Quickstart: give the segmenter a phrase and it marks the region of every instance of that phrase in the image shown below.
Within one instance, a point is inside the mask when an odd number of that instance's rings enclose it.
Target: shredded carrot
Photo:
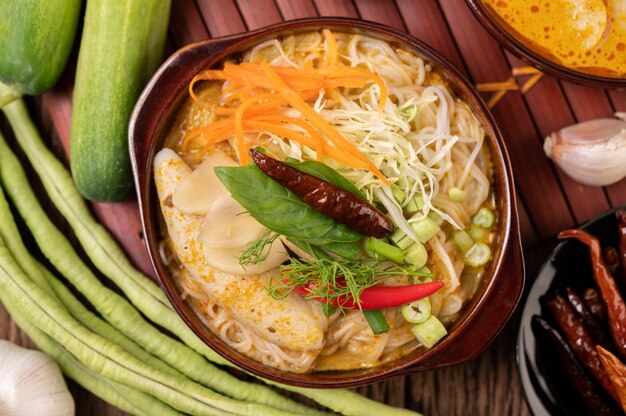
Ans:
[[[316,148],[316,144],[314,140],[294,130],[280,126],[282,125],[267,122],[252,120],[246,120],[245,124],[251,128],[276,134],[276,135],[293,140],[314,149]]]
[[[195,76],[190,83],[188,88],[189,94],[193,101],[199,105],[204,106],[197,97],[195,93],[193,88],[196,82],[203,80],[223,80],[227,79],[224,76],[223,71],[219,70],[207,70]]]
[[[498,102],[504,97],[507,91],[505,90],[501,90],[496,92],[490,97],[490,98],[488,102],[487,101],[488,108],[493,109]]]
[[[351,154],[343,151],[339,149],[333,149],[336,150],[332,152],[328,151],[329,146],[325,146],[325,150],[326,148],[328,157],[344,165],[351,167],[355,169],[362,169],[367,170],[371,166],[366,162],[362,161]]]
[[[224,119],[226,120],[220,120],[213,123],[208,126],[201,127],[193,130],[185,136],[182,142],[182,147],[184,151],[187,151],[190,144],[197,137],[201,136],[207,141],[211,141],[210,136],[213,131],[219,130],[230,125],[233,125],[233,120]]]
[[[264,74],[260,65],[256,63],[243,63],[238,65],[227,63],[224,68],[224,73],[227,78],[238,84],[254,87],[266,88],[268,80],[266,74]],[[286,67],[276,67],[280,77],[293,89],[297,91],[314,89],[318,90],[323,87],[324,77],[316,72],[305,72],[296,68]]]
[[[540,72],[539,72],[530,77],[530,79],[525,83],[524,83],[520,89],[520,93],[524,94],[530,90],[543,76],[544,74]]]
[[[368,163],[369,169],[382,181],[388,185],[390,184],[389,180],[355,147],[349,142],[322,117],[311,107],[294,91],[284,82],[266,61],[262,61],[261,65],[271,82],[270,86],[284,97],[290,105],[300,111],[303,116],[309,120],[320,132],[324,134],[338,147],[348,153],[352,153],[358,158]]]
[[[301,119],[279,115],[269,115],[267,116],[263,116],[255,117],[254,120],[263,121],[277,122],[281,122],[293,124],[300,127],[305,130],[314,141],[314,145],[307,145],[315,150],[316,150],[317,158],[318,161],[322,161],[325,154],[324,143],[322,136],[318,134],[312,126]]]
[[[239,159],[240,165],[247,165],[250,160],[245,143],[243,133],[243,119],[244,113],[248,107],[257,102],[265,100],[270,100],[274,98],[274,94],[270,93],[263,94],[257,94],[241,102],[235,114],[235,132],[236,144],[239,155]]]
[[[336,66],[338,57],[336,41],[335,37],[329,29],[323,29],[323,33],[326,39],[327,47],[327,58],[328,66],[332,67]]]
[[[515,91],[520,89],[516,81],[512,76],[504,82],[499,82],[485,83],[477,84],[476,87],[479,92],[487,92],[510,91]]]
[[[369,170],[387,185],[391,183],[374,164],[320,115],[306,101],[315,100],[324,89],[330,98],[337,100],[339,95],[338,88],[363,88],[370,79],[379,86],[380,93],[379,112],[383,112],[388,96],[388,89],[380,77],[372,72],[362,68],[337,66],[337,53],[336,40],[330,31],[326,29],[325,34],[328,45],[327,63],[331,66],[319,69],[309,65],[302,69],[287,67],[271,67],[267,62],[234,64],[226,63],[223,70],[206,70],[194,77],[189,87],[189,93],[193,100],[200,103],[193,89],[195,83],[202,80],[220,80],[229,82],[222,92],[222,106],[215,109],[215,114],[226,117],[208,126],[193,130],[184,137],[182,145],[185,151],[194,140],[201,138],[204,143],[203,151],[207,151],[216,143],[234,137],[241,165],[249,163],[248,146],[243,135],[248,132],[267,132],[305,145],[316,151],[317,159],[321,161],[327,157],[352,168]],[[287,116],[280,113],[281,106],[287,106],[300,112],[302,119]],[[307,134],[301,132],[288,125],[297,126]]]
[[[322,85],[326,88],[336,88],[340,87],[353,88],[362,88],[365,86],[366,82],[365,78],[353,77],[348,77],[340,79],[326,79]]]
[[[346,67],[333,67],[323,68],[319,70],[321,74],[331,78],[335,78],[359,76],[371,79],[379,86],[380,92],[380,100],[378,109],[379,113],[383,113],[388,96],[388,88],[382,79],[374,73],[368,70],[361,68],[344,66]]]
[[[313,137],[312,140],[299,133],[272,123],[283,121],[300,125],[304,128],[305,124],[309,135],[312,127],[301,120],[279,115],[274,115],[270,116],[260,116],[250,120],[243,120],[243,133],[255,131],[267,131],[291,140],[299,142],[317,151],[318,160],[324,160],[321,156],[323,154],[340,163],[349,167],[357,169],[369,169],[370,165],[366,162],[349,153],[337,148],[328,146],[326,143],[320,143],[321,136]],[[205,141],[205,144],[201,151],[205,153],[215,144],[235,136],[235,131],[234,118],[229,118],[217,122],[212,125],[192,131],[184,140],[192,139],[201,135]]]
[[[522,66],[524,67],[520,67],[514,68],[512,69],[512,73],[514,76],[523,75],[531,75],[541,73],[538,69],[531,66]]]

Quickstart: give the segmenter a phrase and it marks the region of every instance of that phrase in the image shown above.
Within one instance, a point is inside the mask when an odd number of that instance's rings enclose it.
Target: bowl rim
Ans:
[[[405,33],[378,23],[346,18],[311,18],[289,21],[241,34],[201,41],[182,48],[173,54],[160,68],[145,88],[134,109],[129,127],[129,144],[134,177],[138,195],[140,215],[148,252],[160,284],[176,311],[201,340],[220,355],[251,373],[283,383],[303,387],[327,388],[336,387],[354,387],[398,375],[447,367],[471,360],[485,350],[509,319],[521,296],[524,283],[524,270],[516,208],[515,188],[513,184],[510,162],[502,135],[492,115],[473,85],[448,61],[426,44]],[[329,373],[293,373],[268,367],[225,346],[220,339],[202,324],[198,329],[199,319],[181,299],[169,274],[162,265],[153,242],[155,230],[151,228],[154,222],[151,204],[154,197],[151,165],[156,145],[167,110],[176,100],[172,98],[162,101],[160,112],[150,124],[142,121],[148,102],[155,106],[155,95],[162,93],[161,80],[173,66],[180,65],[181,59],[199,49],[221,48],[215,59],[206,59],[210,65],[199,65],[201,69],[220,62],[226,57],[238,51],[247,49],[268,37],[295,31],[319,30],[325,27],[341,31],[363,32],[404,46],[431,62],[447,76],[451,86],[477,113],[493,155],[501,174],[501,217],[503,226],[499,256],[494,262],[493,274],[481,293],[476,293],[472,298],[473,307],[455,327],[454,334],[469,332],[478,320],[488,327],[488,334],[476,343],[480,345],[472,351],[449,347],[454,336],[448,336],[432,349],[410,360],[412,353],[373,368],[336,372],[340,377],[325,378],[318,375]],[[502,316],[487,318],[480,312],[481,307],[498,295],[509,292],[510,297],[499,303],[506,312]],[[137,137],[149,136],[148,152],[143,152]],[[453,351],[448,358],[440,359],[436,353],[447,349]],[[502,278],[502,274],[514,276],[509,283]],[[180,97],[186,88],[178,89],[173,95]],[[189,70],[194,76],[198,70]]]
[[[519,41],[511,32],[506,30],[487,9],[482,0],[465,0],[476,17],[483,27],[501,44],[518,56],[548,74],[565,80],[580,84],[608,89],[615,88],[622,88],[626,87],[626,78],[615,78],[576,71],[554,62],[544,57]]]

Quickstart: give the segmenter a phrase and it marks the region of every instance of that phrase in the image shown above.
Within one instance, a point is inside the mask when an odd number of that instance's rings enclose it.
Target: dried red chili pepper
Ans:
[[[431,295],[444,286],[444,282],[430,282],[417,284],[401,286],[374,286],[364,289],[359,296],[360,305],[362,310],[367,310],[380,309],[399,306],[427,297]],[[351,309],[356,309],[359,307],[356,301],[347,295],[342,295],[330,300],[327,298],[320,297],[314,299],[324,303],[339,307]],[[311,279],[304,287],[300,286],[296,286],[293,290],[305,296],[315,291],[317,282]]]
[[[349,192],[328,182],[298,170],[255,150],[251,148],[250,155],[261,170],[269,176],[293,192],[306,203],[317,211],[327,215],[337,221],[354,229],[364,236],[370,236],[381,238],[388,236],[393,230],[393,223],[385,214],[364,200]]]
[[[595,348],[595,343],[580,321],[576,317],[574,311],[571,307],[561,296],[557,295],[552,299],[545,301],[545,304],[548,308],[561,332],[564,336],[568,344],[581,363],[596,379],[604,389],[619,404],[619,397],[602,364]]]
[[[593,288],[587,288],[583,293],[583,298],[588,309],[601,327],[607,327],[607,320],[606,311],[601,299],[597,291]]]
[[[536,337],[545,335],[556,354],[562,369],[565,370],[565,375],[573,387],[580,396],[589,415],[612,415],[617,414],[617,408],[605,398],[581,366],[570,347],[559,332],[541,317],[535,315],[532,319],[531,324]]]
[[[606,306],[610,331],[614,341],[622,358],[626,358],[626,306],[614,280],[603,261],[600,244],[597,238],[583,231],[574,229],[561,232],[558,236],[560,239],[567,238],[574,238],[586,244],[589,248],[594,275],[594,278],[600,290],[600,294]]]
[[[616,248],[612,246],[606,246],[603,251],[603,257],[608,269],[614,276],[619,269],[621,265],[620,256]]]
[[[567,300],[586,330],[589,332],[596,344],[600,344],[606,348],[613,348],[610,338],[603,328],[602,328],[588,309],[586,305],[578,295],[570,288],[566,288],[565,292]]]
[[[625,413],[626,411],[626,366],[616,357],[610,352],[600,346],[597,346],[597,350],[601,361],[620,398],[620,402]]]

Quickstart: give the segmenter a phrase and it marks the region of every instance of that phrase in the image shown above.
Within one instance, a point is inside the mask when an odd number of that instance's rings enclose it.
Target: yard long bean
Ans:
[[[247,415],[292,415],[290,413],[251,403],[246,403],[225,397],[189,380],[164,373],[141,362],[113,343],[95,334],[75,320],[66,309],[30,280],[26,276],[11,256],[3,240],[0,238],[0,288],[9,298],[14,299],[25,318],[34,323],[39,329],[53,337],[86,366],[92,370],[116,382],[134,387],[152,395],[179,410],[194,415],[220,415],[224,414]]]
[[[288,399],[261,385],[243,382],[224,371],[218,369],[189,347],[170,338],[144,320],[135,308],[125,299],[102,284],[76,254],[67,238],[49,220],[38,201],[18,160],[4,139],[0,135],[0,176],[3,184],[44,254],[59,271],[83,293],[106,319],[153,354],[159,357],[184,374],[206,386],[236,399],[251,403],[258,403],[289,412],[295,415],[320,415],[325,414]],[[166,327],[160,319],[164,312],[153,316],[153,321],[176,333],[189,331],[188,337],[208,349],[188,328],[171,308],[167,300],[167,314],[175,316],[179,324]],[[4,109],[11,123],[15,123],[16,114],[28,115],[22,101],[17,101]],[[74,188],[75,194],[71,195],[84,207],[89,217],[87,222],[78,220],[80,224],[88,224],[86,228],[96,227],[110,239],[110,235],[91,217],[83,200]],[[162,291],[149,279],[141,274],[144,282],[134,287],[136,298],[150,298],[150,290],[141,294],[136,292],[138,286],[145,288],[156,287],[164,297]],[[56,204],[55,195],[62,201],[64,197],[54,193],[64,187],[50,182],[49,178],[41,177],[43,184],[51,187],[50,197]],[[76,232],[87,253],[94,253],[89,247],[99,244],[100,235],[89,240],[81,240],[80,226]],[[151,303],[139,309],[149,317],[154,310],[149,306],[157,307],[162,303]],[[113,262],[121,257],[128,262],[121,250],[116,246],[116,252],[108,261]],[[122,282],[127,280],[114,272],[114,282],[124,290]],[[23,140],[26,133],[13,124],[18,141]],[[58,166],[69,179],[65,186],[74,186],[69,175],[62,166]],[[60,164],[52,154],[46,153],[52,158],[44,163]],[[30,121],[30,134],[39,135]],[[89,229],[83,229],[83,235],[89,235]],[[44,171],[39,174],[45,176],[50,173]],[[211,356],[219,357],[210,349]]]

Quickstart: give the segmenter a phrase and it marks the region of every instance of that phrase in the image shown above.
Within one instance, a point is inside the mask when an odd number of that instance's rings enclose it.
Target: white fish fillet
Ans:
[[[317,356],[324,343],[325,319],[321,313],[313,313],[313,308],[300,296],[294,293],[282,300],[276,300],[268,294],[266,288],[271,275],[275,270],[259,275],[244,276],[224,273],[211,268],[206,261],[202,244],[195,238],[202,225],[204,216],[181,214],[171,202],[171,196],[178,184],[191,170],[175,152],[169,149],[163,149],[156,156],[154,162],[155,181],[163,214],[168,231],[180,261],[186,270],[202,282],[204,292],[227,311],[235,319],[261,337],[281,347],[294,351],[308,351]]]

